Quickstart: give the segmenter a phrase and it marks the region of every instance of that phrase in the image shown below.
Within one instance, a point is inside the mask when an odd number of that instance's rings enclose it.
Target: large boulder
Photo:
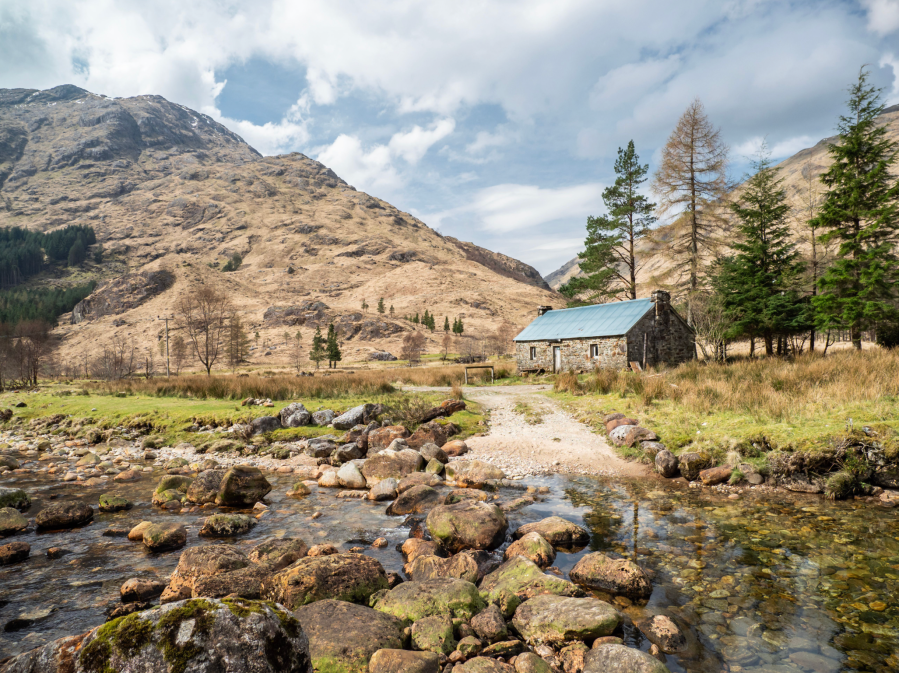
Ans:
[[[246,465],[235,465],[228,470],[223,477],[216,500],[216,505],[234,507],[246,507],[251,506],[260,501],[272,490],[272,486],[257,467]]]
[[[368,448],[370,453],[374,453],[388,448],[395,439],[404,439],[408,437],[410,433],[404,426],[386,426],[372,430],[368,435]]]
[[[106,513],[111,513],[128,510],[133,507],[133,503],[131,501],[124,497],[112,494],[102,494],[99,499],[99,511]]]
[[[4,673],[96,673],[100,671],[131,671],[143,673],[170,673],[175,670],[193,673],[312,673],[307,638],[297,618],[277,606],[260,602],[240,600],[190,599],[121,617],[81,635],[63,638],[13,658],[5,666]]]
[[[308,554],[309,548],[305,541],[300,538],[286,538],[271,538],[259,544],[250,550],[248,557],[251,562],[264,565],[273,572],[280,570],[294,563]]]
[[[331,456],[338,447],[336,439],[333,435],[325,435],[318,437],[309,439],[307,442],[306,454],[311,457],[316,458],[326,458]]]
[[[31,549],[28,543],[20,541],[16,541],[4,545],[0,545],[0,566],[9,565],[20,562],[28,558]]]
[[[280,417],[270,416],[263,416],[252,419],[251,423],[253,434],[263,434],[275,431],[281,429]]]
[[[37,528],[46,530],[74,528],[88,523],[93,519],[94,511],[89,505],[79,502],[61,502],[52,504],[39,512],[36,517]]]
[[[505,515],[498,506],[486,502],[464,501],[451,505],[440,505],[431,510],[426,520],[427,528],[433,539],[441,544],[448,552],[455,553],[466,549],[485,550],[496,549],[503,543],[508,525]]]
[[[386,511],[389,516],[416,514],[428,512],[441,503],[444,497],[435,489],[425,485],[416,485],[400,493],[396,500],[389,505]]]
[[[498,568],[499,562],[495,555],[488,552],[466,550],[447,558],[435,555],[427,555],[417,556],[404,566],[405,571],[413,581],[422,581],[444,577],[462,579],[476,584],[487,574]]]
[[[393,500],[398,496],[397,489],[398,483],[396,479],[391,478],[381,480],[376,484],[371,487],[367,499],[375,501],[384,501]]]
[[[312,422],[317,426],[321,427],[330,425],[336,416],[335,412],[329,409],[324,409],[312,413]]]
[[[658,451],[654,460],[656,470],[662,477],[669,478],[675,477],[678,473],[678,458],[670,451],[666,449]]]
[[[402,493],[407,490],[415,486],[422,485],[435,487],[444,483],[443,479],[437,475],[425,472],[413,472],[399,481],[396,488],[398,493]]]
[[[572,581],[584,588],[600,591],[616,596],[624,596],[633,600],[640,600],[648,598],[652,592],[651,580],[642,568],[628,559],[611,557],[601,552],[595,552],[582,557],[569,573]]]
[[[378,560],[362,554],[338,554],[322,556],[305,557],[270,577],[264,581],[264,592],[267,597],[292,609],[320,600],[331,599],[367,604],[372,594],[388,587],[386,573]]]
[[[297,608],[294,612],[309,640],[309,648],[314,671],[331,671],[343,673],[367,673],[370,658],[380,649],[398,649],[403,647],[403,626],[399,619],[365,606],[337,600],[325,599]]]
[[[434,615],[415,621],[411,626],[411,642],[414,650],[429,651],[438,654],[448,655],[456,648],[457,642],[454,637],[453,620],[445,615]]]
[[[504,551],[504,560],[508,560],[516,556],[522,556],[532,561],[539,567],[544,569],[552,565],[556,556],[555,549],[536,531],[532,531],[514,542]]]
[[[669,669],[656,658],[645,652],[619,644],[607,644],[593,649],[585,655],[583,673],[670,673]]]
[[[409,625],[423,618],[438,615],[443,615],[468,621],[485,607],[485,603],[474,584],[463,580],[443,578],[417,582],[411,581],[400,584],[391,590],[377,597],[373,606],[376,610],[395,616]]]
[[[682,475],[689,481],[693,481],[699,478],[700,472],[711,466],[711,461],[709,457],[703,454],[696,452],[682,453],[679,457],[679,468]]]
[[[440,659],[437,654],[430,652],[417,652],[399,649],[383,649],[376,652],[370,659],[368,673],[440,673]]]
[[[199,473],[190,485],[186,492],[186,500],[196,504],[201,504],[214,503],[220,490],[222,481],[227,470],[222,469],[208,469]]]
[[[497,481],[504,479],[506,475],[501,469],[489,463],[478,460],[460,461],[448,463],[446,467],[446,479],[455,481],[457,485],[466,488],[475,488],[482,489]]]
[[[537,532],[551,545],[556,549],[570,550],[583,548],[589,542],[590,536],[589,531],[578,525],[556,516],[552,516],[533,523],[525,524],[516,529],[513,535],[515,539],[519,539],[532,532]]]
[[[8,487],[0,487],[0,507],[10,507],[22,511],[29,509],[31,505],[31,500],[29,496],[23,489]]]
[[[555,644],[575,640],[590,640],[603,636],[611,635],[621,622],[618,611],[608,603],[592,598],[574,598],[550,595],[538,595],[519,605],[514,614],[512,622],[519,634],[529,643],[533,645],[538,643]]]
[[[257,523],[255,519],[249,516],[241,514],[225,513],[219,513],[208,517],[197,534],[202,537],[232,537],[249,532]]]
[[[186,529],[182,525],[175,523],[170,523],[166,524],[153,524],[145,529],[143,533],[143,542],[146,547],[154,552],[167,551],[183,547],[186,543],[187,536]]]
[[[356,425],[363,424],[366,414],[374,405],[363,404],[353,408],[334,418],[331,423],[335,429],[344,430],[348,430]]]
[[[172,500],[176,500],[181,501],[185,496],[193,480],[189,477],[175,474],[163,476],[154,491],[152,498],[152,503],[158,506],[162,506],[166,503]]]
[[[481,594],[487,602],[496,604],[506,617],[511,617],[522,602],[541,594],[550,594],[569,597],[580,597],[585,594],[575,585],[563,579],[545,574],[535,563],[521,556],[516,556],[506,562],[493,572],[484,577],[480,585]]]
[[[399,480],[407,475],[420,470],[423,466],[423,459],[417,451],[405,450],[397,452],[383,451],[368,458],[363,466],[361,471],[369,484],[373,485],[384,479],[393,478]]]
[[[432,421],[419,426],[412,435],[408,437],[407,442],[409,446],[414,449],[419,449],[426,444],[431,443],[441,447],[447,442],[448,437],[446,428],[435,421]]]
[[[163,602],[168,602],[192,596],[194,585],[202,578],[215,576],[248,567],[251,563],[245,554],[232,545],[215,544],[190,547],[180,555],[177,567],[170,577],[168,586],[163,594]]]
[[[246,599],[259,600],[264,598],[263,581],[271,575],[265,567],[253,565],[247,567],[216,575],[197,578],[194,582],[191,596],[195,598],[199,597],[220,598],[235,596]]]
[[[345,488],[352,489],[363,489],[367,487],[367,481],[356,465],[352,462],[348,462],[341,466],[336,475],[339,484]]]
[[[0,536],[5,537],[25,530],[28,526],[28,519],[15,508],[11,507],[0,508]]]
[[[441,450],[445,452],[448,457],[459,457],[467,453],[471,450],[463,440],[452,440],[441,446]]]
[[[279,416],[281,426],[285,428],[293,428],[305,426],[310,424],[312,420],[312,416],[307,410],[304,405],[298,402],[294,402],[286,406],[280,411]]]

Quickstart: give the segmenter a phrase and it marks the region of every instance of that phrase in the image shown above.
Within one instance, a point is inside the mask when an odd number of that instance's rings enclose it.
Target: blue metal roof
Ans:
[[[539,341],[557,339],[603,337],[625,335],[654,305],[648,298],[627,301],[615,302],[568,309],[552,310],[538,317],[517,336],[513,341]]]

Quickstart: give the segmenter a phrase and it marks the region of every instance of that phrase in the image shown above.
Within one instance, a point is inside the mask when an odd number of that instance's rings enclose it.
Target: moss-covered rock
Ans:
[[[125,497],[111,494],[102,494],[99,499],[99,508],[101,512],[117,512],[131,509],[133,507],[133,503]]]
[[[585,594],[571,582],[544,574],[538,566],[524,557],[518,556],[506,562],[495,571],[484,577],[480,585],[481,594],[484,600],[497,605],[506,617],[510,617],[522,602],[540,594],[549,594],[570,597],[579,597]]]
[[[492,658],[484,657],[475,657],[458,666],[454,667],[453,673],[515,673],[514,667]]]
[[[441,505],[431,510],[426,520],[426,525],[433,539],[441,544],[448,552],[455,553],[466,549],[485,550],[495,549],[503,543],[508,525],[505,515],[498,506],[486,502],[464,501],[451,505]]]
[[[694,452],[681,453],[679,457],[678,463],[681,474],[689,481],[693,481],[699,478],[699,473],[713,464],[710,457],[702,453]]]
[[[63,638],[11,659],[4,670],[10,673],[112,673],[116,671],[140,671],[144,673],[243,673],[251,670],[255,673],[308,673],[311,669],[308,641],[297,619],[274,604],[236,599],[190,599],[117,618],[83,635]]]
[[[398,619],[365,606],[329,599],[315,602],[297,609],[294,613],[308,637],[313,670],[330,673],[368,673],[369,659],[380,649],[400,649],[403,645],[403,625]]]
[[[608,603],[594,598],[574,598],[549,595],[538,595],[524,602],[516,609],[512,623],[520,635],[529,643],[556,644],[576,640],[591,640],[595,638],[612,634],[621,621],[617,610]]]
[[[422,484],[411,487],[398,495],[397,499],[387,507],[386,513],[391,516],[426,513],[442,503],[443,497],[435,488]]]
[[[361,554],[333,554],[329,555],[303,558],[277,573],[264,582],[265,596],[292,609],[321,600],[332,599],[363,604],[367,604],[373,593],[388,588],[386,573],[378,560]]]
[[[504,559],[508,560],[516,556],[522,556],[532,561],[541,568],[546,568],[552,565],[556,556],[555,551],[552,546],[536,531],[532,531],[514,542],[508,547],[504,553]]]
[[[90,522],[93,518],[94,513],[92,508],[87,504],[79,502],[61,502],[52,504],[39,512],[36,517],[36,524],[39,529],[66,529],[81,526]]]
[[[0,455],[0,467],[5,467],[11,470],[19,469],[20,465],[18,460],[11,456],[4,455]]]
[[[657,659],[648,653],[622,645],[612,644],[599,646],[585,655],[583,673],[670,673],[669,669]]]
[[[494,482],[504,479],[506,475],[501,469],[487,462],[477,460],[449,462],[445,467],[447,480],[452,480],[458,485],[465,488],[471,488],[482,489],[489,486]]]
[[[29,495],[23,490],[19,488],[0,487],[0,507],[11,507],[21,511],[29,509],[31,505],[31,500]]]
[[[198,534],[202,537],[231,537],[249,532],[257,523],[255,519],[249,516],[241,514],[225,514],[221,513],[212,515],[206,519]]]
[[[300,538],[271,538],[264,541],[252,549],[248,556],[251,562],[264,565],[273,572],[283,569],[304,557],[308,554],[309,548],[305,541]]]
[[[600,591],[616,596],[625,596],[633,600],[648,599],[652,591],[651,580],[642,568],[628,559],[614,558],[600,552],[596,552],[583,556],[570,572],[570,577],[575,584],[591,590]]]
[[[226,470],[220,469],[203,469],[191,483],[187,489],[186,494],[186,501],[198,504],[214,503],[218,495]]]
[[[439,655],[430,652],[416,652],[399,649],[381,649],[373,654],[370,660],[368,673],[440,673]]]
[[[533,523],[525,524],[516,529],[513,535],[516,540],[520,539],[529,533],[537,531],[553,548],[568,551],[579,550],[586,546],[590,538],[589,531],[582,527],[557,516],[552,516]]]
[[[186,544],[186,529],[182,525],[174,523],[167,524],[153,524],[145,529],[143,533],[143,542],[146,547],[152,551],[166,551],[181,548]]]
[[[187,491],[193,480],[189,477],[181,475],[167,475],[162,477],[153,494],[152,501],[154,505],[161,506],[172,500],[183,500]]]
[[[456,648],[457,642],[453,634],[453,621],[447,615],[434,615],[417,620],[413,623],[411,629],[411,640],[414,650],[427,651],[447,655]]]
[[[409,624],[429,616],[443,615],[468,621],[485,607],[485,603],[474,584],[463,580],[453,579],[434,579],[421,582],[405,582],[376,598],[373,607],[377,610],[394,616]]]
[[[273,489],[271,485],[258,468],[246,465],[237,465],[230,468],[223,477],[215,504],[233,507],[242,507],[251,506],[260,501]]]
[[[16,509],[12,507],[2,507],[0,510],[0,536],[6,537],[25,530],[28,525],[28,519]]]

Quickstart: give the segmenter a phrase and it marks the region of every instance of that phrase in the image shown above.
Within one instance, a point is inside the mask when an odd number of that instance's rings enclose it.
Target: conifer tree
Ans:
[[[385,306],[383,297],[382,297],[378,299],[377,310],[378,313],[383,315],[385,312]]]
[[[320,327],[316,327],[315,333],[313,337],[312,346],[309,356],[310,360],[316,363],[316,369],[318,369],[321,361],[325,360],[328,356],[325,347],[325,340],[321,333]]]
[[[416,311],[416,313],[413,318],[412,321],[413,324],[420,324],[420,320],[419,315]]]
[[[227,358],[229,366],[234,370],[239,365],[247,360],[249,353],[249,338],[237,313],[232,313],[229,319],[227,337]]]
[[[448,316],[445,316],[445,319],[443,329],[446,334],[450,331],[450,326],[448,318]]]
[[[82,239],[79,237],[71,247],[68,254],[68,266],[76,266],[84,262],[86,258],[86,250]]]
[[[389,315],[392,317],[390,318],[394,317],[394,307],[392,304],[389,309]]]
[[[791,210],[778,169],[772,166],[767,147],[763,147],[753,165],[756,172],[746,180],[738,200],[730,206],[736,218],[740,239],[730,245],[737,254],[723,259],[718,265],[719,271],[714,280],[715,289],[720,293],[725,316],[730,323],[727,338],[763,337],[767,355],[773,355],[773,340],[775,336],[803,331],[808,328],[806,305],[798,291],[804,266],[790,237],[788,218]]]
[[[333,323],[329,324],[327,340],[326,344],[327,356],[329,363],[329,368],[332,367],[336,368],[336,363],[342,360],[342,354],[338,343],[335,329]]]
[[[896,316],[895,301],[899,280],[899,266],[894,250],[899,232],[899,181],[889,173],[897,158],[897,145],[887,137],[887,126],[877,124],[876,118],[884,109],[880,90],[868,84],[868,73],[863,66],[856,82],[850,89],[849,114],[841,117],[838,125],[839,139],[828,149],[834,163],[820,177],[828,189],[814,223],[824,232],[819,238],[823,243],[836,242],[838,257],[818,279],[820,293],[813,298],[816,323],[820,329],[849,329],[854,348],[861,349],[861,331]]]
[[[597,217],[589,216],[587,222],[587,235],[584,252],[579,254],[581,271],[587,276],[573,278],[560,289],[562,293],[571,298],[583,292],[590,292],[588,301],[603,301],[610,296],[622,296],[627,299],[637,299],[637,273],[639,269],[635,248],[637,242],[648,234],[655,219],[652,214],[655,207],[638,189],[647,180],[648,164],[641,165],[632,139],[626,149],[620,148],[614,168],[617,176],[614,184],[603,191],[603,199],[609,214]]]

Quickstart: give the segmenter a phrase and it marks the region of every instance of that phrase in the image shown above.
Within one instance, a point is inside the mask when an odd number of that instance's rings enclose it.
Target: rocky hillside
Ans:
[[[829,137],[822,140],[812,147],[803,150],[778,164],[788,197],[794,208],[793,229],[796,242],[803,251],[809,248],[809,233],[805,225],[807,219],[804,215],[808,189],[807,176],[811,175],[813,188],[818,190],[818,198],[823,197],[824,189],[818,178],[831,164],[827,149],[837,138]],[[656,229],[651,239],[644,239],[638,246],[641,267],[638,279],[641,295],[647,295],[656,286],[672,285],[678,281],[673,271],[669,251],[670,242],[676,237],[679,227],[678,222]],[[544,278],[553,290],[557,290],[571,278],[582,274],[576,257]],[[882,123],[888,126],[888,133],[894,142],[899,142],[899,104],[885,109],[880,118]],[[729,239],[726,231],[719,237],[724,241]]]
[[[506,321],[520,327],[530,321],[537,305],[562,303],[534,269],[518,261],[439,234],[414,217],[377,198],[355,190],[325,166],[299,153],[265,158],[214,119],[156,96],[113,99],[67,85],[45,91],[0,89],[0,226],[18,226],[43,231],[75,223],[92,225],[105,252],[104,262],[39,277],[31,283],[70,283],[90,277],[107,280],[57,330],[64,339],[61,358],[78,359],[119,335],[148,348],[156,346],[162,329],[157,317],[172,314],[179,297],[195,285],[209,282],[228,294],[251,333],[260,332],[254,362],[286,363],[283,334],[300,329],[308,343],[313,327],[334,321],[345,342],[347,359],[361,359],[373,350],[398,350],[402,334],[413,328],[402,316],[428,310],[439,318],[462,316],[468,334],[487,334]],[[234,252],[243,256],[243,264],[233,273],[221,269]],[[394,308],[395,318],[374,312],[379,298]],[[430,338],[429,348],[436,351],[439,334]]]

